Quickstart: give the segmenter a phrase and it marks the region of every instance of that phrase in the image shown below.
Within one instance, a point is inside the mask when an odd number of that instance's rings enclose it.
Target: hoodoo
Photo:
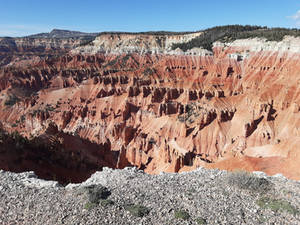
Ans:
[[[28,170],[40,171],[40,175],[50,179],[55,174],[63,178],[75,170],[84,171],[89,175],[105,166],[116,168],[134,166],[154,175],[161,172],[178,172],[194,170],[198,167],[217,168],[229,170],[242,169],[250,171],[262,171],[270,175],[281,173],[288,178],[300,179],[300,88],[300,37],[295,30],[285,30],[278,40],[270,37],[273,30],[261,27],[249,27],[229,26],[215,28],[193,33],[171,33],[165,32],[127,33],[73,34],[77,38],[71,38],[72,32],[62,31],[69,35],[58,38],[46,35],[23,38],[0,38],[0,116],[2,135],[0,159],[7,163],[0,165],[6,169],[15,171]],[[16,132],[25,138],[28,154],[14,146],[12,142],[16,142]],[[47,148],[47,155],[40,153],[43,149],[36,146],[37,142],[54,146],[52,150]],[[5,146],[15,149],[21,157],[12,157]],[[50,174],[45,174],[45,163],[52,164]],[[57,156],[47,163],[48,151]],[[73,174],[70,179],[78,181],[88,177],[80,173],[81,179],[76,179]],[[59,162],[60,170],[55,167],[54,162]],[[55,29],[54,35],[64,35]],[[2,139],[6,134],[12,139]],[[222,35],[215,35],[218,31],[222,30]],[[237,34],[233,38],[232,31]]]

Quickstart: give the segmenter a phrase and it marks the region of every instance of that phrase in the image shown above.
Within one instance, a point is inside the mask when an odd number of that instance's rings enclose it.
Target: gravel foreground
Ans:
[[[300,224],[300,182],[289,180],[279,175],[270,177],[260,172],[248,175],[217,170],[208,170],[200,168],[192,172],[176,174],[163,173],[159,175],[149,175],[132,168],[126,168],[122,170],[116,170],[106,168],[101,172],[97,172],[86,181],[80,184],[70,184],[64,187],[53,181],[46,181],[38,179],[32,171],[18,174],[4,171],[0,171],[0,224],[159,224],[268,224]],[[105,195],[98,195],[100,191],[106,189]]]

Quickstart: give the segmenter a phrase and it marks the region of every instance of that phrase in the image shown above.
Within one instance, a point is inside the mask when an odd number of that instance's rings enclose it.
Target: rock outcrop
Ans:
[[[76,54],[78,53],[85,54],[108,53],[113,54],[136,53],[143,54],[149,53],[156,54],[186,54],[179,49],[175,50],[172,50],[172,45],[174,44],[187,42],[198,36],[202,35],[202,32],[196,32],[194,33],[187,33],[185,34],[175,33],[168,35],[156,33],[152,34],[146,33],[135,34],[131,33],[107,33],[101,34],[93,41],[86,45],[77,48],[71,51]],[[209,53],[209,51],[200,48],[196,48],[187,52],[187,54],[202,54]]]

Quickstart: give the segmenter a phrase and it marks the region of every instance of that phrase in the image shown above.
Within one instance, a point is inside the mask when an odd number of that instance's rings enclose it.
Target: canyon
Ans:
[[[87,39],[67,37],[56,38],[43,36],[20,38],[0,38],[0,111],[1,131],[11,133],[16,132],[30,140],[36,139],[53,147],[53,151],[42,157],[42,150],[37,149],[18,158],[19,151],[12,151],[14,138],[0,138],[0,149],[1,169],[16,171],[33,170],[42,177],[52,180],[54,175],[66,183],[69,175],[72,182],[80,182],[96,171],[104,167],[119,168],[134,166],[150,174],[191,171],[201,167],[233,170],[262,171],[269,175],[280,173],[291,179],[300,180],[299,164],[300,160],[300,38],[289,36],[278,42],[259,38],[244,39],[231,42],[214,42],[212,51],[199,47],[186,51],[171,48],[174,43],[185,43],[204,34],[201,32],[188,33],[157,34],[145,33],[105,33],[91,36]],[[59,154],[59,157],[50,161],[51,154]],[[56,161],[60,161],[60,167],[55,166]],[[36,159],[33,154],[39,155]]]

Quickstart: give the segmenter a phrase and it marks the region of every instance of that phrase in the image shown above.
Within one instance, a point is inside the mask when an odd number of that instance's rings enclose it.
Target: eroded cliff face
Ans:
[[[185,43],[203,34],[200,32],[194,32],[196,33],[178,34],[169,35],[149,34],[146,33],[142,34],[132,34],[120,33],[102,34],[95,38],[95,40],[86,45],[77,48],[72,50],[72,53],[77,54],[94,54],[98,53],[115,54],[120,54],[133,53],[144,54],[148,53],[153,54],[181,54],[179,55],[188,54],[209,54],[209,51],[200,48],[196,48],[185,53],[181,49],[172,50],[172,44]]]
[[[0,78],[0,118],[5,129],[11,131],[16,130],[29,137],[43,134],[51,121],[55,123],[60,131],[86,139],[96,144],[110,143],[109,150],[117,153],[117,168],[133,165],[149,173],[189,171],[201,166],[209,168],[258,170],[271,174],[280,173],[290,178],[300,179],[299,165],[300,157],[299,147],[300,141],[300,93],[299,89],[300,79],[300,54],[296,49],[300,42],[300,39],[292,38],[284,44],[287,48],[267,48],[271,44],[263,40],[254,40],[263,47],[253,49],[252,40],[237,41],[228,45],[215,44],[213,55],[155,54],[156,50],[149,54],[141,54],[143,44],[135,46],[139,53],[110,52],[116,45],[114,41],[108,41],[109,35],[103,40],[98,38],[82,55],[82,47],[56,58],[39,60],[34,66],[17,68],[13,67],[2,68]],[[129,48],[127,36],[126,41],[121,38],[118,43],[126,43],[124,49]],[[96,44],[102,42],[106,44]]]
[[[81,44],[86,42],[86,39],[93,39],[93,36],[80,37],[76,37],[72,38],[70,37],[62,38],[64,37],[56,38],[52,38],[42,37],[36,36],[38,37],[21,37],[17,38],[5,37],[0,37],[0,66],[20,66],[33,65],[43,59],[48,58],[54,58],[65,54],[72,49],[81,45]]]

